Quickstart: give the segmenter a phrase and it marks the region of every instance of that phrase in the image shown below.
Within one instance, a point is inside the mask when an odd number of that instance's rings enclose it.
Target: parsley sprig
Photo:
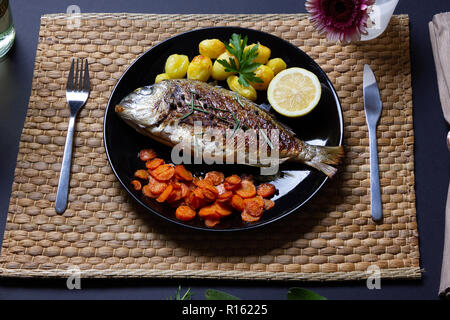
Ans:
[[[225,46],[228,52],[236,57],[238,61],[238,65],[236,62],[231,56],[228,61],[224,59],[216,60],[224,67],[226,72],[235,72],[239,74],[238,82],[242,85],[246,87],[250,86],[250,82],[257,83],[263,83],[262,79],[256,76],[254,72],[261,64],[253,61],[257,56],[258,44],[255,45],[248,50],[244,50],[247,45],[248,39],[246,35],[242,40],[242,35],[233,33],[228,45],[226,42]]]

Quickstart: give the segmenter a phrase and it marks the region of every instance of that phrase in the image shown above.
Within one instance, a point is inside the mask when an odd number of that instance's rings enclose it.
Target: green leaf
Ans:
[[[222,291],[211,289],[209,289],[205,291],[205,296],[206,300],[241,300],[241,299],[237,297]]]
[[[183,296],[181,296],[181,286],[179,286],[174,296],[169,297],[168,300],[192,300],[193,293],[190,292],[190,288],[187,289]]]
[[[288,300],[326,300],[328,299],[310,290],[305,289],[297,287],[293,287],[288,290],[287,297]]]

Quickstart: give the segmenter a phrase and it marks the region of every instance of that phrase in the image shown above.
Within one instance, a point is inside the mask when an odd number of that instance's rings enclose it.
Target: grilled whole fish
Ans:
[[[289,161],[300,162],[318,169],[330,177],[338,170],[331,165],[338,165],[343,155],[343,150],[342,146],[331,147],[310,145],[297,138],[269,114],[251,101],[244,98],[231,91],[199,81],[184,79],[178,80],[166,80],[150,86],[139,88],[125,97],[115,108],[115,112],[127,123],[139,132],[148,136],[157,141],[170,146],[175,146],[188,137],[197,143],[202,143],[194,132],[194,122],[201,121],[202,133],[211,130],[223,132],[225,137],[235,133],[237,129],[243,132],[250,129],[263,129],[267,132],[272,132],[271,129],[278,129],[278,149],[276,155],[281,161]],[[266,142],[269,156],[276,153],[270,149],[270,140]],[[245,147],[245,152],[249,152],[249,139],[244,139]],[[223,155],[228,154],[224,146]],[[217,140],[209,143],[217,145]],[[204,142],[203,147],[207,146],[208,142]],[[264,137],[268,139],[268,134]]]

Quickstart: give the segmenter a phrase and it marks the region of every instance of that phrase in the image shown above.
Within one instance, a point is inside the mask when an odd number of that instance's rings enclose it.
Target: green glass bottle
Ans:
[[[0,58],[4,56],[8,52],[12,46],[14,42],[15,36],[15,32],[13,24],[12,16],[10,11],[9,0],[0,0]]]

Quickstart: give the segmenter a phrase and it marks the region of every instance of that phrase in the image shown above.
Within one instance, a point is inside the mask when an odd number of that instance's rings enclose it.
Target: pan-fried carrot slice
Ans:
[[[189,221],[195,218],[196,214],[195,210],[187,206],[183,205],[181,206],[179,206],[176,210],[176,218],[182,221]]]
[[[227,182],[224,182],[224,186],[225,190],[229,191],[233,191],[239,188],[240,186],[240,184],[231,184]]]
[[[219,194],[219,192],[216,187],[212,185],[212,183],[208,180],[201,180],[197,182],[197,186],[202,189],[202,192],[204,196],[204,198],[210,201],[214,201],[217,197]]]
[[[229,201],[232,197],[233,196],[233,192],[231,191],[227,191],[223,193],[218,195],[217,201],[223,203],[229,202]]]
[[[193,193],[196,197],[200,199],[204,199],[205,197],[203,193],[203,192],[202,188],[198,188],[194,189]]]
[[[267,183],[266,183],[259,185],[257,188],[257,194],[264,198],[266,198],[270,197],[275,194],[276,190],[275,186],[273,184]]]
[[[203,206],[206,202],[204,199],[198,197],[193,193],[195,192],[191,192],[188,197],[187,200],[187,204],[194,209],[197,209]]]
[[[216,186],[220,184],[224,181],[224,175],[222,172],[216,171],[211,171],[206,174],[205,179],[211,181],[214,186]]]
[[[152,193],[158,195],[162,193],[166,188],[167,187],[167,183],[158,181],[150,175],[149,178],[149,186]]]
[[[245,199],[244,202],[245,211],[249,214],[253,216],[257,217],[261,216],[264,210],[264,200],[261,196],[256,196],[256,197]]]
[[[191,172],[186,169],[183,165],[176,165],[175,168],[175,174],[179,180],[190,181],[194,180],[193,179],[193,176]]]
[[[226,182],[230,184],[236,185],[240,183],[241,183],[241,179],[240,177],[236,175],[233,175],[228,177],[225,179],[225,183]]]
[[[231,175],[233,176],[230,176],[225,179],[224,186],[225,189],[231,191],[235,190],[239,187],[241,182],[241,178],[240,177],[236,175]]]
[[[210,227],[211,228],[218,224],[221,221],[218,219],[214,219],[207,218],[204,222],[206,227]]]
[[[151,192],[151,189],[150,185],[146,184],[148,185],[144,185],[142,189],[142,192],[146,197],[151,198],[157,198],[158,196],[158,195]]]
[[[180,183],[181,187],[181,194],[182,198],[184,198],[188,195],[189,191],[189,190],[188,186],[184,183]]]
[[[215,205],[216,211],[221,217],[229,216],[232,212],[232,209],[228,204],[219,202],[216,201],[214,205]]]
[[[180,187],[180,189],[176,189],[174,188],[169,196],[166,201],[170,203],[173,203],[179,201],[182,197],[182,192]]]
[[[156,156],[157,156],[155,151],[151,149],[144,149],[139,152],[139,156],[140,160],[145,162],[152,159],[156,158]]]
[[[256,222],[260,220],[260,215],[259,217],[255,217],[251,215],[245,210],[241,213],[241,219],[245,222]]]
[[[165,181],[169,180],[174,176],[175,170],[173,165],[169,164],[164,164],[159,166],[155,169],[149,171],[152,176],[156,179],[160,181]]]
[[[140,169],[141,170],[137,170],[134,174],[135,177],[142,179],[148,179],[148,172],[146,170]]]
[[[251,198],[255,196],[256,194],[256,188],[252,182],[248,180],[242,180],[239,188],[235,190],[236,194],[237,194],[243,198]]]
[[[141,190],[142,186],[140,182],[141,181],[136,180],[132,180],[131,183],[132,187],[133,185],[134,190],[138,191]]]
[[[159,196],[156,200],[157,201],[162,203],[163,202],[167,200],[167,199],[170,195],[173,189],[173,187],[170,183],[166,188]]]
[[[267,199],[264,199],[264,210],[269,210],[275,206],[275,202],[271,200]]]
[[[154,158],[154,159],[147,161],[145,165],[147,169],[152,170],[153,170],[160,166],[164,164],[164,160],[159,158]]]
[[[212,219],[220,219],[220,216],[218,212],[217,214],[216,207],[214,204],[210,204],[212,205],[205,206],[200,209],[198,214],[200,218],[207,219],[207,218]]]
[[[231,206],[235,209],[241,212],[245,209],[244,203],[244,199],[238,195],[233,195],[231,199]]]

